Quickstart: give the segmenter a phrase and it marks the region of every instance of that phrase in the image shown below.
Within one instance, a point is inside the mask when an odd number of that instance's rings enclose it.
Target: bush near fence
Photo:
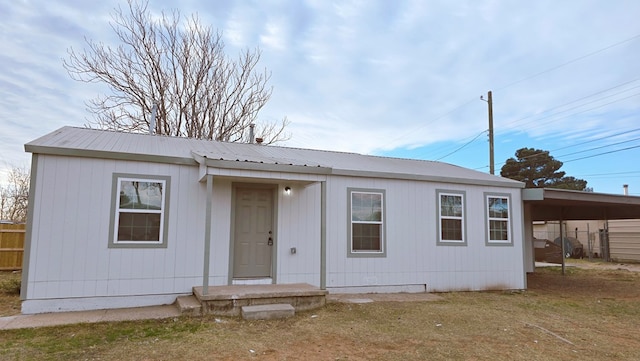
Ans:
[[[21,270],[24,250],[25,224],[0,224],[0,271],[11,270]]]

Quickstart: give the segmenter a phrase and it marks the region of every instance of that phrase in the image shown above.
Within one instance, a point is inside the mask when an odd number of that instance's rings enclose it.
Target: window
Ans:
[[[384,217],[384,191],[378,190],[363,190],[349,189],[349,239],[350,243],[349,250],[349,255],[354,256],[360,255],[373,256],[377,255],[380,256],[385,256]]]
[[[113,209],[110,236],[110,247],[166,247],[166,219],[168,196],[169,177],[128,176],[115,174],[113,179],[112,192]]]
[[[438,244],[462,245],[466,245],[465,222],[464,214],[465,210],[464,198],[465,194],[464,192],[441,191],[437,191],[439,221],[438,226]]]
[[[511,233],[510,211],[509,202],[509,195],[495,195],[485,194],[487,215],[487,244],[512,244]]]

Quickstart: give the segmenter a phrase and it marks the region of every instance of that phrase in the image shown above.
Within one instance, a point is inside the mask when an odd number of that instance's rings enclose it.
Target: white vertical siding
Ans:
[[[275,245],[277,252],[277,283],[308,283],[316,286],[320,286],[320,183],[315,183],[310,185],[292,184],[287,183],[280,187],[277,192],[278,196],[277,237]],[[284,186],[289,186],[293,189],[289,195],[284,194],[283,190]],[[296,247],[296,254],[291,253],[292,247]]]
[[[349,177],[332,177],[328,183],[327,259],[327,287],[337,291],[344,287],[350,288],[364,286],[381,288],[408,285],[425,285],[428,290],[437,291],[524,288],[522,221],[520,190],[516,189],[493,188],[413,181],[383,180]],[[348,248],[347,231],[348,224],[347,211],[347,191],[348,187],[382,189],[386,191],[385,203],[386,243],[387,251],[386,257],[356,258],[347,257]],[[466,224],[467,246],[436,246],[438,217],[436,205],[436,189],[466,191]],[[487,246],[485,242],[486,235],[484,192],[506,193],[511,195],[511,235],[514,241],[513,246]]]
[[[173,294],[190,292],[192,287],[201,282],[203,258],[202,254],[204,237],[204,187],[197,182],[197,167],[40,155],[36,174],[36,186],[31,245],[27,299],[53,299],[57,298]],[[171,176],[171,184],[168,218],[169,222],[167,248],[151,249],[130,249],[108,248],[109,222],[111,210],[111,186],[113,173]]]
[[[27,289],[27,302],[70,298],[127,297],[136,296],[166,300],[171,295],[190,293],[192,287],[202,284],[206,194],[206,185],[199,182],[199,168],[195,166],[40,155],[34,179],[36,185]],[[339,176],[327,176],[326,251],[326,286],[331,290],[359,287],[377,287],[382,290],[400,286],[417,286],[430,291],[524,288],[522,209],[519,189],[466,186],[431,182]],[[279,180],[276,196],[276,278],[279,284],[303,282],[319,286],[321,277],[320,228],[321,176],[290,175],[276,172],[237,171],[243,182],[250,176],[257,182],[266,179]],[[167,248],[141,249],[108,247],[112,197],[112,173],[171,176],[168,216]],[[386,256],[368,258],[348,256],[347,188],[385,189]],[[209,285],[227,285],[229,278],[229,265],[233,176],[233,170],[221,170],[214,177]],[[437,189],[465,192],[467,246],[437,246]],[[484,192],[510,194],[512,246],[486,246],[486,233]],[[290,196],[281,192],[286,185],[292,188]],[[294,246],[297,254],[289,252]]]
[[[230,232],[231,228],[232,188],[232,182],[228,179],[222,179],[214,177],[212,220],[212,233],[210,261],[210,272],[209,285],[224,285],[228,284],[229,274],[229,262],[231,238]],[[203,217],[204,215],[204,206],[200,209]],[[202,274],[202,265],[199,272]],[[201,249],[198,254],[203,254]]]

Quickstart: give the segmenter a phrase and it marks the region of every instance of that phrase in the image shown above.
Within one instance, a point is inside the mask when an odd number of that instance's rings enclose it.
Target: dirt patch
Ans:
[[[536,272],[528,275],[528,290],[537,294],[554,295],[563,298],[570,297],[580,299],[584,298],[595,299],[618,299],[631,300],[636,299],[640,301],[640,287],[634,286],[640,284],[640,273],[622,268],[586,265],[581,264],[574,267],[566,267],[564,277],[561,273],[560,267],[537,269]]]
[[[640,263],[621,263],[609,262],[597,261],[575,260],[567,260],[565,263],[566,266],[575,267],[586,269],[603,270],[626,270],[632,272],[640,272]]]

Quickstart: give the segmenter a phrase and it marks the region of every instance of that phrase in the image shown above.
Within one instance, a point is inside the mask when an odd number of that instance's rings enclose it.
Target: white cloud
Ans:
[[[266,49],[266,51],[281,51],[286,49],[287,42],[285,34],[281,24],[277,21],[271,21],[265,25],[265,33],[260,36],[260,41]]]

